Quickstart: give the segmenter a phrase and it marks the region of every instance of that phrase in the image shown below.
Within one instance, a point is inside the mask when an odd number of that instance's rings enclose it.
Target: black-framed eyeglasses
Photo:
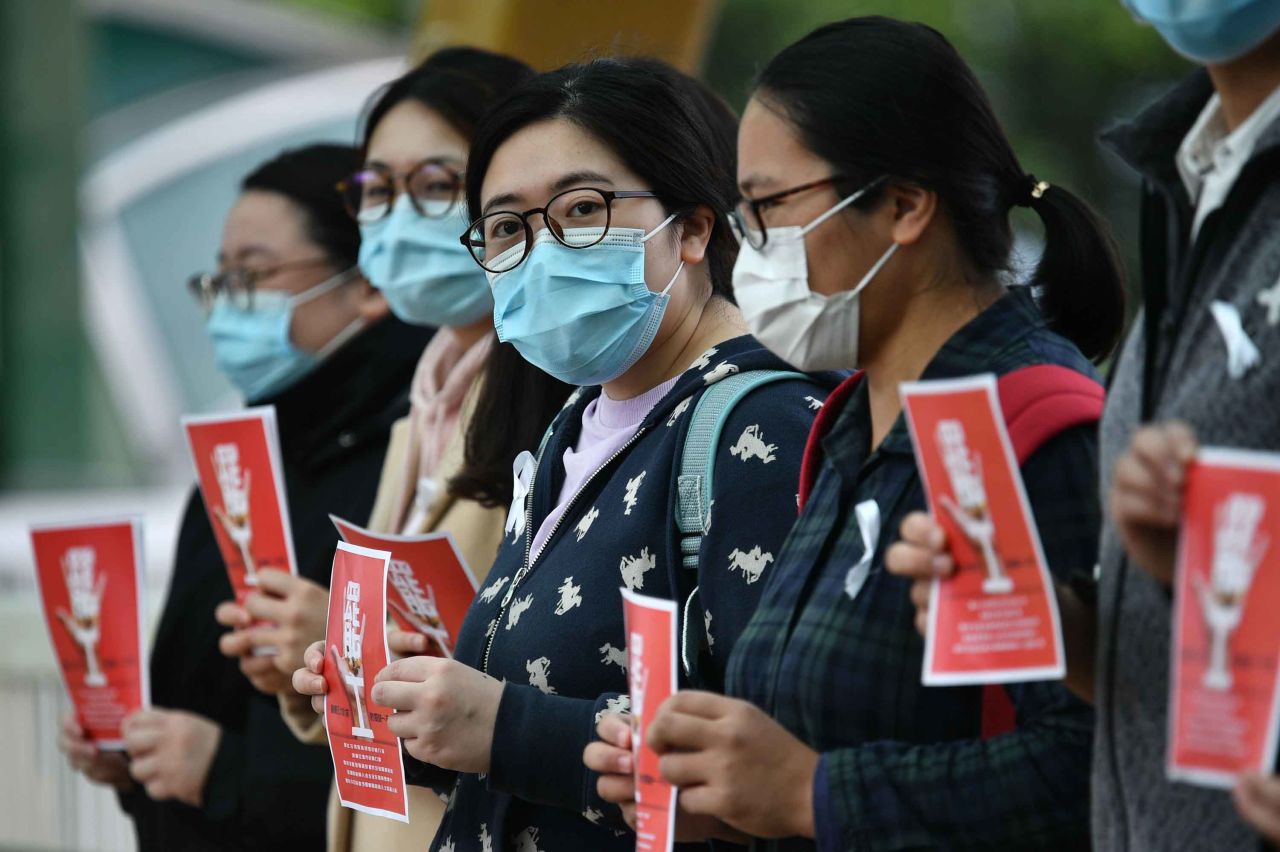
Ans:
[[[767,243],[768,235],[764,217],[766,211],[781,204],[793,196],[814,189],[829,186],[849,180],[844,176],[836,175],[807,183],[754,199],[742,199],[728,217],[732,228],[739,239],[757,250],[761,248]]]
[[[188,279],[188,289],[206,312],[211,310],[218,295],[225,294],[232,305],[241,310],[252,310],[255,290],[258,282],[285,271],[323,265],[332,266],[332,259],[318,257],[274,264],[262,267],[233,267],[211,273],[196,273]]]
[[[652,191],[613,191],[587,187],[580,187],[564,191],[552,197],[543,207],[533,208],[520,213],[512,211],[496,211],[476,219],[460,238],[478,264],[487,271],[494,273],[506,272],[522,263],[532,249],[535,233],[528,219],[535,214],[541,215],[548,230],[556,241],[569,248],[584,249],[602,242],[608,233],[612,222],[612,203],[618,199],[641,198],[658,198]]]
[[[454,210],[462,197],[464,185],[464,173],[441,161],[433,158],[421,162],[399,176],[384,164],[370,164],[337,184],[337,189],[349,214],[361,224],[368,224],[379,221],[389,215],[400,193],[407,193],[414,210],[420,215],[429,218],[442,218]]]

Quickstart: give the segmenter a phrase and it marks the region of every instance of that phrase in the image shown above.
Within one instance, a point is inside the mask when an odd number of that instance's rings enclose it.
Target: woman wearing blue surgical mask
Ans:
[[[680,825],[688,838],[729,827],[758,839],[753,849],[1088,848],[1092,713],[1061,681],[939,688],[921,685],[925,643],[915,627],[925,624],[930,578],[953,569],[949,555],[935,561],[893,560],[900,527],[923,521],[924,494],[898,392],[901,382],[995,373],[1005,411],[1032,412],[1010,427],[1030,503],[1063,609],[1089,595],[1101,513],[1097,498],[1096,428],[1103,390],[1089,361],[1109,354],[1124,318],[1121,281],[1108,237],[1087,206],[1064,189],[1025,174],[972,71],[942,35],[926,26],[870,16],[829,24],[785,49],[762,69],[740,127],[738,173],[744,198],[735,216],[744,243],[734,271],[735,292],[748,325],[766,345],[802,366],[860,368],[826,401],[806,454],[800,518],[774,564],[759,606],[727,663],[726,695],[682,691],[649,721],[648,741],[662,756],[662,774],[680,789]],[[612,718],[587,756],[610,800],[629,803],[635,790],[625,768],[628,725]],[[1013,207],[1029,207],[1044,224],[1044,251],[1025,287],[1009,276]]]
[[[500,543],[510,495],[510,460],[526,442],[536,441],[542,427],[560,408],[570,389],[494,344],[488,281],[456,238],[466,224],[460,179],[474,127],[493,102],[533,74],[519,60],[474,48],[451,48],[437,52],[375,94],[365,112],[362,167],[331,189],[335,203],[340,193],[352,226],[360,225],[360,268],[399,319],[414,325],[439,328],[420,360],[410,389],[411,415],[394,425],[372,514],[344,517],[378,531],[399,534],[448,533],[478,580],[483,579]],[[229,601],[218,609],[219,621],[234,629],[223,638],[223,648],[249,668],[259,664],[253,651],[264,646],[276,649],[274,669],[291,672],[302,666],[305,648],[325,635],[325,588],[302,578],[264,570],[259,587],[242,608]],[[408,800],[410,824],[355,813],[331,797],[328,848],[334,852],[417,850],[441,819],[444,803],[428,789],[412,788]],[[326,744],[323,720],[284,682],[259,681],[267,692],[279,692],[286,721],[303,742]],[[514,387],[519,390],[503,395],[503,416],[525,421],[524,429],[497,433],[484,427],[472,442],[474,414],[486,397],[482,390]],[[425,635],[391,630],[388,643],[397,654],[425,653]],[[478,462],[486,458],[502,458],[497,471]],[[252,626],[259,619],[279,625],[271,631]],[[371,361],[365,368],[373,374],[381,365]]]
[[[473,224],[457,234],[489,277],[497,335],[544,372],[580,386],[541,442],[533,441],[515,464],[516,490],[503,545],[461,632],[453,661],[420,657],[396,662],[379,676],[373,700],[398,709],[391,722],[410,755],[408,775],[451,796],[434,848],[631,850],[635,844],[618,811],[600,800],[580,759],[600,713],[627,706],[626,652],[619,587],[676,600],[685,619],[685,681],[714,686],[722,679],[724,661],[751,612],[795,512],[794,481],[815,404],[831,385],[798,374],[747,335],[728,288],[735,243],[722,214],[736,200],[732,177],[734,116],[698,84],[661,63],[639,60],[601,60],[540,75],[513,94],[484,119],[472,148],[466,185]],[[704,498],[683,503],[698,520],[681,519],[677,480],[686,461],[696,467]]]
[[[369,513],[392,423],[407,411],[405,388],[428,334],[388,317],[385,301],[355,270],[360,235],[332,188],[359,160],[350,146],[316,145],[283,153],[247,176],[225,222],[216,273],[193,277],[193,290],[206,314],[215,360],[248,402],[275,406],[300,580],[321,589],[327,584],[336,537],[328,512],[359,519]],[[193,491],[181,524],[170,585],[155,635],[150,672],[154,706],[125,720],[127,756],[97,752],[69,719],[63,739],[71,761],[92,779],[111,784],[134,822],[141,850],[324,849],[325,804],[333,769],[326,752],[299,743],[282,722],[275,698],[258,694],[251,685],[288,682],[267,656],[241,667],[220,653],[215,607],[233,595],[200,494]]]

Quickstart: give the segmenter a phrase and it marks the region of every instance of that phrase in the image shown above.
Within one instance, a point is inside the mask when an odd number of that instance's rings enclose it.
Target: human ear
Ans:
[[[700,205],[691,212],[677,221],[681,229],[680,238],[680,258],[686,265],[696,265],[704,259],[716,221],[715,213],[705,205]]]
[[[385,318],[390,312],[389,306],[381,291],[371,285],[364,277],[360,277],[351,284],[356,309],[358,314],[368,325]]]
[[[938,195],[934,192],[912,184],[890,184],[886,189],[887,203],[885,207],[892,215],[890,234],[893,241],[900,245],[909,245],[919,240],[925,232],[937,212],[938,206]]]

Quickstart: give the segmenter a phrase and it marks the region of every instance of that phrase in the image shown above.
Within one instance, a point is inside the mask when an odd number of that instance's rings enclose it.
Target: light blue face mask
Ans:
[[[401,194],[388,215],[374,222],[361,224],[360,268],[368,280],[382,292],[395,316],[405,322],[416,325],[459,326],[473,323],[488,314],[492,307],[492,296],[483,274],[457,237],[469,225],[464,214],[456,211],[447,213],[448,202],[428,201],[423,206],[432,217],[420,215],[413,207],[407,194]]]
[[[1280,0],[1124,0],[1126,6],[1140,20],[1153,26],[1176,51],[1201,64],[1212,64],[1226,62],[1242,57],[1260,44],[1280,27]]]
[[[674,214],[647,235],[641,229],[611,228],[601,243],[579,250],[559,244],[545,228],[538,235],[528,257],[518,266],[506,272],[488,274],[493,293],[495,329],[500,340],[512,343],[526,360],[561,381],[582,387],[608,382],[627,372],[652,345],[669,301],[669,292],[684,265],[683,260],[662,292],[651,292],[644,280],[645,243],[675,219]],[[599,228],[565,229],[564,237],[572,242],[576,236],[585,242],[601,233]],[[503,263],[503,255],[494,258],[494,266]],[[509,251],[523,252],[523,244]]]
[[[358,270],[352,268],[296,295],[277,290],[254,290],[251,307],[236,306],[226,292],[216,295],[205,327],[212,341],[216,366],[250,402],[261,400],[281,392],[315,369],[326,357],[361,330],[365,322],[358,318],[340,332],[318,352],[310,353],[295,347],[290,338],[290,328],[294,309],[354,279]]]

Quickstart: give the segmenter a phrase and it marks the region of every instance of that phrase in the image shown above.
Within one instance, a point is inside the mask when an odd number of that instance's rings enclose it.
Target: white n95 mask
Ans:
[[[807,225],[769,228],[767,241],[761,249],[755,249],[744,239],[733,272],[734,295],[750,331],[764,345],[784,360],[803,371],[850,369],[858,366],[859,295],[899,247],[894,242],[853,289],[827,296],[809,290],[804,235],[856,200],[866,190],[860,190],[839,202]]]

